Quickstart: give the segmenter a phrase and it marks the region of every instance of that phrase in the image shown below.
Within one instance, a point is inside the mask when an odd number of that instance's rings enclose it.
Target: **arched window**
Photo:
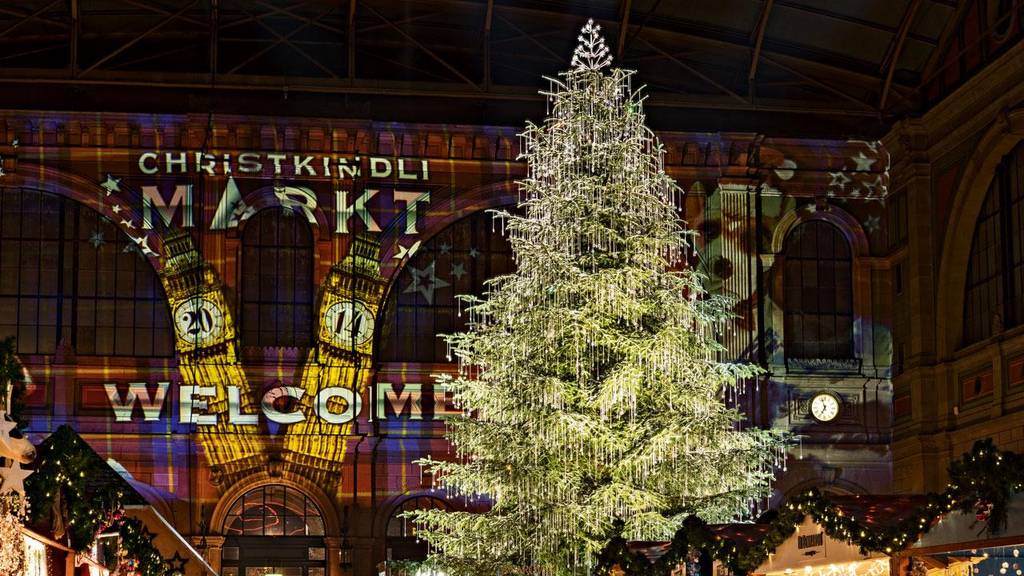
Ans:
[[[449,505],[439,498],[427,496],[420,496],[407,499],[396,507],[389,518],[386,530],[388,557],[394,560],[421,560],[426,558],[428,550],[426,542],[417,539],[415,522],[403,517],[403,513],[418,510],[428,510],[435,509],[446,510],[450,509]]]
[[[835,225],[819,220],[813,220],[797,225],[786,238],[784,248],[784,336],[786,357],[792,358],[853,359],[852,255],[848,242]]]
[[[963,340],[965,344],[977,342],[1024,321],[1024,216],[1024,142],[1014,148],[998,166],[985,198],[973,235],[965,289]]]
[[[173,337],[168,306],[161,284],[150,263],[116,224],[90,209],[63,197],[33,189],[0,188],[0,338],[16,335],[19,354],[53,354],[62,339],[81,355],[170,356],[173,352]]]
[[[311,228],[302,216],[288,209],[267,209],[259,212],[246,224],[242,239],[241,308],[240,322],[242,344],[248,346],[277,346],[284,347],[307,346],[311,344],[314,294],[314,252]]]
[[[481,212],[456,222],[423,245],[402,271],[391,290],[387,306],[388,332],[385,337],[381,356],[384,361],[447,362],[446,344],[438,335],[464,330],[469,316],[458,314],[457,295],[468,294],[481,295],[485,290],[485,281],[514,271],[515,267],[509,243],[493,220],[491,213]]]
[[[236,500],[229,509],[225,522],[225,535],[240,536],[324,536],[324,523],[321,512],[312,500],[298,490],[285,485],[267,485],[250,490]]]

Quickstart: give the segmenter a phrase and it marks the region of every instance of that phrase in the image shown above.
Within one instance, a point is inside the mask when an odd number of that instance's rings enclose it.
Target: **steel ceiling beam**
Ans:
[[[348,10],[346,42],[347,56],[347,66],[346,73],[349,80],[355,79],[356,49],[355,40],[356,36],[355,19],[357,8],[357,0],[349,0]]]
[[[67,28],[68,24],[64,22],[43,17],[41,12],[37,14],[19,10],[5,6],[0,6],[0,14],[5,14],[19,18],[38,21],[53,26],[57,26],[63,28]]]
[[[619,34],[616,53],[616,58],[621,61],[623,56],[626,42],[630,16],[632,0],[625,0],[622,9],[622,18],[619,29]]]
[[[81,31],[80,18],[79,0],[71,0],[70,9],[70,15],[72,21],[70,30],[69,63],[70,72],[72,77],[77,77],[79,65],[79,43]]]
[[[948,20],[939,38],[936,46],[932,51],[922,71],[921,76],[922,84],[928,81],[942,57],[947,51],[953,38],[956,37],[955,33],[965,15],[970,4],[970,0],[958,0],[952,16]]]
[[[285,35],[281,35],[271,29],[260,21],[258,16],[255,21],[272,34],[276,36],[276,40],[270,42],[270,44],[255,52],[247,58],[230,69],[226,74],[234,74],[274,48],[283,44],[287,44],[307,58],[311,58],[306,53],[290,42],[290,39],[313,25],[311,21],[307,21],[302,23],[297,27],[290,31]],[[314,62],[318,67],[323,66],[318,63]],[[338,77],[332,73],[328,73],[333,77]],[[329,12],[330,8],[324,13],[325,14]]]
[[[197,3],[197,0],[192,0],[175,13],[159,22],[154,26],[105,56],[82,71],[81,75],[83,76],[115,57],[147,37],[189,10]]]
[[[255,23],[275,37],[278,40],[267,49],[270,49],[282,44],[291,48],[315,66],[332,78],[338,78],[337,74],[303,49],[291,42],[291,38],[301,31],[313,25],[314,21],[318,20],[332,11],[334,7],[328,7],[325,11],[321,12],[316,19],[301,18],[301,25],[286,36],[281,34],[265,23],[262,16],[258,16]]]
[[[651,43],[647,40],[643,38],[637,38],[642,42],[654,50],[660,53],[668,59],[690,73],[710,84],[739,102],[746,104],[747,100],[738,94],[679,59]]]
[[[959,63],[961,58],[972,49],[976,49],[979,44],[988,41],[989,36],[993,34],[994,30],[1016,16],[1016,10],[1010,10],[994,22],[976,38],[974,42],[968,45],[964,46],[943,64],[936,66],[929,75],[922,75],[919,85],[908,93],[900,96],[896,104],[907,101],[910,96],[922,93],[927,83],[940,74],[949,66]]]
[[[643,24],[644,28],[692,41],[695,44],[742,52],[744,59],[750,55],[750,42],[719,38],[708,35],[681,30],[677,27],[659,26],[658,18],[653,16]],[[879,78],[875,75],[856,71],[840,65],[827,63],[772,50],[767,47],[762,49],[762,54],[805,64],[810,68],[814,68],[841,76],[857,79],[866,84],[877,86]],[[566,15],[534,7],[503,4],[498,6],[503,13],[517,13],[527,15],[533,18],[558,18]],[[435,5],[439,3],[450,6],[480,7],[479,3],[472,0],[408,0],[415,3]],[[618,20],[595,17],[595,21],[607,29],[618,24]],[[565,60],[564,56],[554,55],[561,60]],[[894,83],[894,88],[899,85],[898,81]],[[685,21],[691,25],[696,23],[690,21]],[[781,0],[776,0],[776,4],[780,5]],[[576,30],[571,32],[575,38]]]
[[[456,68],[429,48],[410,35],[370,6],[366,4],[367,9],[390,27],[423,51],[440,64],[476,90],[480,90],[480,87]]]
[[[286,80],[276,77],[223,74],[218,77],[217,90],[279,93],[284,89],[294,92],[317,94],[349,94],[375,96],[427,97],[478,100],[542,102],[543,98],[534,87],[503,86],[501,90],[483,91],[453,88],[462,84],[371,80],[350,82],[343,79],[290,78]],[[207,74],[191,73],[167,73],[95,74],[88,78],[68,79],[62,71],[40,69],[13,70],[0,68],[0,84],[12,85],[16,84],[132,87],[189,90],[211,90]],[[755,105],[744,100],[722,97],[685,97],[667,94],[652,94],[646,102],[651,107],[776,112],[809,115],[825,115],[849,117],[877,117],[877,112],[828,106],[820,102],[765,100]],[[14,71],[25,76],[12,75]]]
[[[311,18],[295,12],[293,8],[282,8],[261,0],[255,0],[255,3],[274,13],[279,13],[284,14],[291,18],[308,24],[315,27],[318,27],[336,34],[344,34],[344,30],[328,25],[319,19],[324,14],[330,13],[334,6],[333,2],[327,3],[328,10],[319,14],[316,18]],[[317,2],[316,6],[321,6],[324,4]]]
[[[218,72],[219,60],[219,0],[210,0],[211,6],[209,25],[209,71],[211,75],[211,81],[214,81]]]
[[[138,0],[119,0],[122,2],[135,7],[144,9],[162,16],[176,18],[190,23],[200,27],[207,27],[207,22],[198,19],[192,18],[184,14],[176,16],[170,11],[159,6]]]
[[[500,15],[495,16],[520,36],[513,38],[509,38],[495,41],[495,44],[516,40],[524,39],[529,41],[556,60],[562,62],[568,61],[566,56],[561,56],[556,53],[549,47],[545,44],[539,41],[537,37],[548,34],[548,32],[533,34],[524,32],[523,30],[506,18]],[[561,30],[551,31],[550,34],[559,33]]]
[[[763,57],[764,61],[797,77],[806,82],[825,90],[872,112],[877,111],[869,104],[837,88],[803,73],[791,67],[785,65],[769,57]]]
[[[893,34],[897,33],[900,28],[887,25],[882,23],[857,17],[839,13],[834,11],[803,3],[798,3],[787,0],[777,0],[778,5],[800,12],[816,15],[831,19],[861,26],[868,28]],[[918,34],[910,33],[908,38],[935,46],[936,40],[932,38]],[[821,3],[826,5],[829,3]]]
[[[768,22],[774,2],[774,0],[765,0],[764,4],[762,8],[759,20],[752,35],[753,47],[750,68],[748,74],[748,83],[751,96],[753,96],[753,91],[759,61]]]
[[[39,16],[50,9],[57,4],[62,2],[62,0],[53,0],[41,8],[29,14],[27,14],[19,21],[13,24],[0,32],[0,37],[5,36],[23,25],[33,20],[40,20],[46,22],[46,20],[40,19]]]
[[[303,0],[293,4],[289,7],[271,7],[265,12],[259,15],[261,17],[266,17],[277,14],[285,14],[285,10],[294,10],[303,7],[318,0]],[[225,30],[239,26],[246,23],[255,22],[257,16],[247,12],[243,17],[222,24],[220,29]],[[312,23],[315,25],[319,25],[319,23]]]
[[[885,110],[889,91],[892,84],[894,74],[899,62],[907,36],[912,25],[922,0],[911,0],[910,4],[904,14],[899,29],[887,55],[883,60],[883,69],[885,76],[879,102],[879,111]]]
[[[483,81],[485,90],[489,90],[491,85],[491,35],[494,6],[494,0],[487,0],[487,5],[484,23],[483,48]]]

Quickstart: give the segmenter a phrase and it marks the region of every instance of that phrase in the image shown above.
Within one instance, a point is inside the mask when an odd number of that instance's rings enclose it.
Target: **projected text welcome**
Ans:
[[[362,415],[371,420],[383,420],[401,418],[413,420],[440,419],[462,413],[451,406],[451,394],[442,385],[434,385],[430,391],[424,391],[422,384],[406,383],[398,390],[393,383],[381,382],[372,387],[373,409],[367,414],[363,414],[364,399],[347,387],[325,387],[317,392],[308,413],[296,409],[308,392],[295,386],[276,386],[265,391],[259,403],[259,411],[243,413],[239,386],[226,386],[227,400],[227,412],[219,414],[208,412],[209,405],[218,395],[217,387],[179,385],[177,423],[211,427],[223,421],[235,425],[258,425],[261,418],[279,424],[295,424],[313,417],[329,424],[346,424]],[[164,381],[151,384],[140,382],[119,386],[115,383],[105,383],[104,387],[116,422],[130,422],[139,417],[146,422],[160,421],[165,410],[171,382]]]

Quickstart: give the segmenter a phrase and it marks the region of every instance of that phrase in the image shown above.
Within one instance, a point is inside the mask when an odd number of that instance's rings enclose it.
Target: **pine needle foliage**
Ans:
[[[550,80],[549,116],[542,125],[527,124],[521,143],[529,174],[521,181],[520,213],[498,212],[512,244],[518,271],[491,281],[484,299],[468,298],[468,331],[445,337],[460,366],[457,376],[440,378],[453,392],[465,415],[448,421],[446,434],[455,451],[451,460],[418,460],[438,488],[458,497],[491,501],[488,512],[427,510],[410,513],[435,552],[430,562],[451,574],[584,574],[593,566],[601,549],[615,536],[644,540],[671,538],[690,513],[711,521],[734,519],[768,491],[774,467],[784,455],[785,438],[776,432],[738,426],[743,416],[722,401],[727,390],[759,373],[754,365],[721,361],[720,335],[731,320],[729,300],[706,292],[704,276],[685,264],[694,251],[693,236],[677,215],[682,193],[663,169],[663,149],[645,123],[642,93],[631,88],[632,71],[608,68],[611,59],[597,25],[586,23],[569,70]]]

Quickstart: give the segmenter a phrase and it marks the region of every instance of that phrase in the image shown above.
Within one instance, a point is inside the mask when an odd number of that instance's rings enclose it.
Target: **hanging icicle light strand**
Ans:
[[[611,59],[596,24],[586,23],[570,70],[549,81],[549,118],[541,125],[528,125],[521,138],[528,173],[520,183],[520,212],[499,214],[514,251],[518,271],[492,281],[484,299],[467,298],[468,332],[447,336],[450,351],[459,364],[457,376],[441,379],[452,389],[464,416],[450,420],[446,434],[454,449],[450,460],[420,460],[438,489],[469,502],[485,499],[494,504],[486,513],[434,510],[411,513],[448,574],[584,574],[596,561],[597,553],[619,532],[631,539],[670,539],[688,513],[710,520],[731,520],[753,511],[752,505],[767,495],[775,466],[785,460],[785,439],[780,433],[736,425],[743,416],[721,400],[759,372],[754,366],[717,361],[725,350],[715,337],[731,319],[729,300],[706,292],[703,277],[685,263],[695,237],[677,216],[682,194],[663,168],[664,150],[645,124],[642,93],[631,88],[632,71],[608,68]]]

